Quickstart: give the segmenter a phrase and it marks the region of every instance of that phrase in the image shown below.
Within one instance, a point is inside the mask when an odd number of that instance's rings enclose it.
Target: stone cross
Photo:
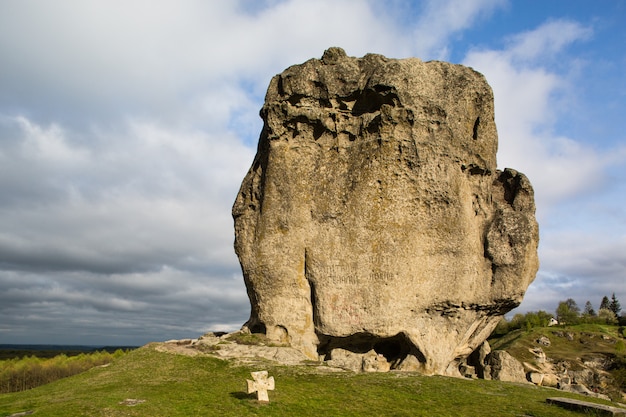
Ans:
[[[247,393],[249,394],[257,392],[257,398],[259,402],[269,403],[268,390],[274,390],[275,386],[274,377],[268,377],[268,371],[259,371],[257,372],[251,372],[252,377],[253,381],[247,379]]]

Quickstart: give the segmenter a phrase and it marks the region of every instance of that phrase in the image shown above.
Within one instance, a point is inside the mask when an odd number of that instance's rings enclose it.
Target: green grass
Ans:
[[[237,332],[232,334],[228,336],[228,341],[234,342],[239,344],[248,345],[276,346],[285,346],[283,345],[272,342],[263,334],[253,333]]]
[[[541,346],[547,355],[554,360],[565,360],[574,361],[582,355],[596,353],[611,355],[620,354],[620,342],[622,338],[618,331],[618,326],[591,324],[582,324],[574,326],[561,326],[538,328],[533,328],[529,330],[515,330],[497,339],[490,340],[491,350],[498,349],[506,350],[519,360],[533,362],[533,356],[529,350],[537,345],[536,340],[542,336],[548,337],[551,342],[549,347]],[[565,337],[555,335],[555,332],[571,333],[573,340],[569,340]],[[603,339],[602,335],[611,337],[610,341]]]
[[[253,367],[241,366],[210,357],[189,357],[158,352],[149,346],[123,355],[106,368],[94,368],[84,373],[27,391],[0,395],[0,417],[32,410],[36,416],[186,416],[471,416],[574,416],[579,414],[545,403],[546,398],[556,396],[582,397],[545,388],[491,381],[430,377],[406,373],[364,374],[321,372],[314,366],[285,367],[267,363]],[[245,380],[250,378],[249,372],[266,368],[276,380],[276,390],[270,392],[270,404],[258,404],[254,397],[245,393]],[[146,400],[135,406],[118,404],[128,398]]]

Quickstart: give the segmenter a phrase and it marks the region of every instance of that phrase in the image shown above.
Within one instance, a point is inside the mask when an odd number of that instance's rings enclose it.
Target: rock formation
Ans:
[[[490,379],[512,382],[522,383],[527,382],[526,373],[522,364],[507,352],[503,350],[497,350],[490,353],[487,359],[491,373]]]
[[[247,327],[254,332],[265,333],[271,340],[296,347],[311,358],[332,357],[332,350],[341,349],[364,355],[372,351],[385,357],[392,368],[414,370],[429,374],[458,375],[459,364],[487,338],[502,315],[518,305],[537,271],[538,226],[536,222],[533,190],[527,178],[516,170],[496,170],[497,139],[492,92],[483,76],[470,68],[441,62],[423,62],[416,58],[396,60],[372,54],[359,58],[348,57],[341,48],[329,48],[322,57],[289,68],[271,80],[261,114],[264,121],[256,157],[241,186],[233,208],[236,247],[252,308]]]

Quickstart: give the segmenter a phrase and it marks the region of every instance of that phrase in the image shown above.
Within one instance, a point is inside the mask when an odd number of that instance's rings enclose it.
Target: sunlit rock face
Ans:
[[[519,305],[538,268],[538,237],[533,190],[527,178],[516,170],[496,170],[497,139],[492,92],[483,75],[467,67],[441,62],[423,62],[418,59],[390,59],[373,53],[360,58],[349,57],[339,48],[329,48],[322,57],[289,68],[271,80],[261,114],[264,122],[255,159],[234,202],[235,248],[241,264],[251,304],[251,316],[245,326],[277,342],[288,343],[315,359],[338,348],[361,354],[375,350],[396,369],[419,370],[423,373],[457,375],[459,364],[488,337],[502,315]]]

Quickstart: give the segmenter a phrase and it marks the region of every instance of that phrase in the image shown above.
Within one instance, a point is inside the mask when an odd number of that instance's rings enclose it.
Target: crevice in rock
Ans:
[[[382,124],[382,119],[380,115],[381,114],[379,114],[374,117],[366,127],[366,132],[370,134],[375,134],[380,131],[380,127]]]
[[[461,169],[463,172],[468,171],[470,175],[489,175],[490,171],[489,170],[472,163],[467,165],[463,164],[461,165]]]
[[[373,113],[380,110],[383,105],[386,104],[395,107],[399,104],[399,98],[393,87],[377,85],[372,88],[369,88],[361,92],[354,105],[352,111],[352,115],[356,116],[360,116],[366,113]]]
[[[254,324],[250,324],[248,325],[250,332],[250,333],[257,334],[266,334],[266,327],[264,323],[260,322],[255,322]]]
[[[458,304],[455,304],[451,302],[447,301],[448,302],[443,302],[432,305],[425,310],[430,315],[439,316],[448,318],[452,318],[458,316],[459,312],[462,308],[462,306]]]
[[[301,94],[294,94],[290,96],[289,97],[287,100],[292,106],[295,106],[299,104],[300,102],[305,96]]]
[[[477,140],[478,138],[478,130],[480,122],[480,117],[477,117],[474,124],[473,129],[473,140]]]
[[[516,171],[510,169],[506,169],[498,176],[497,181],[501,183],[504,190],[504,199],[512,208],[518,193],[521,188],[520,182],[521,178]]]
[[[312,314],[312,321],[315,327],[319,322],[320,322],[317,305],[317,298],[314,283],[309,280],[310,294],[310,298]]]
[[[315,121],[313,125],[313,138],[316,140],[320,138],[327,130],[325,126],[319,121]]]
[[[318,306],[316,293],[315,284],[311,278],[309,268],[310,264],[309,257],[307,250],[305,248],[304,255],[304,276],[308,284],[310,293],[309,298],[311,306],[311,319],[314,327],[317,328],[318,323],[320,322],[318,310]]]

